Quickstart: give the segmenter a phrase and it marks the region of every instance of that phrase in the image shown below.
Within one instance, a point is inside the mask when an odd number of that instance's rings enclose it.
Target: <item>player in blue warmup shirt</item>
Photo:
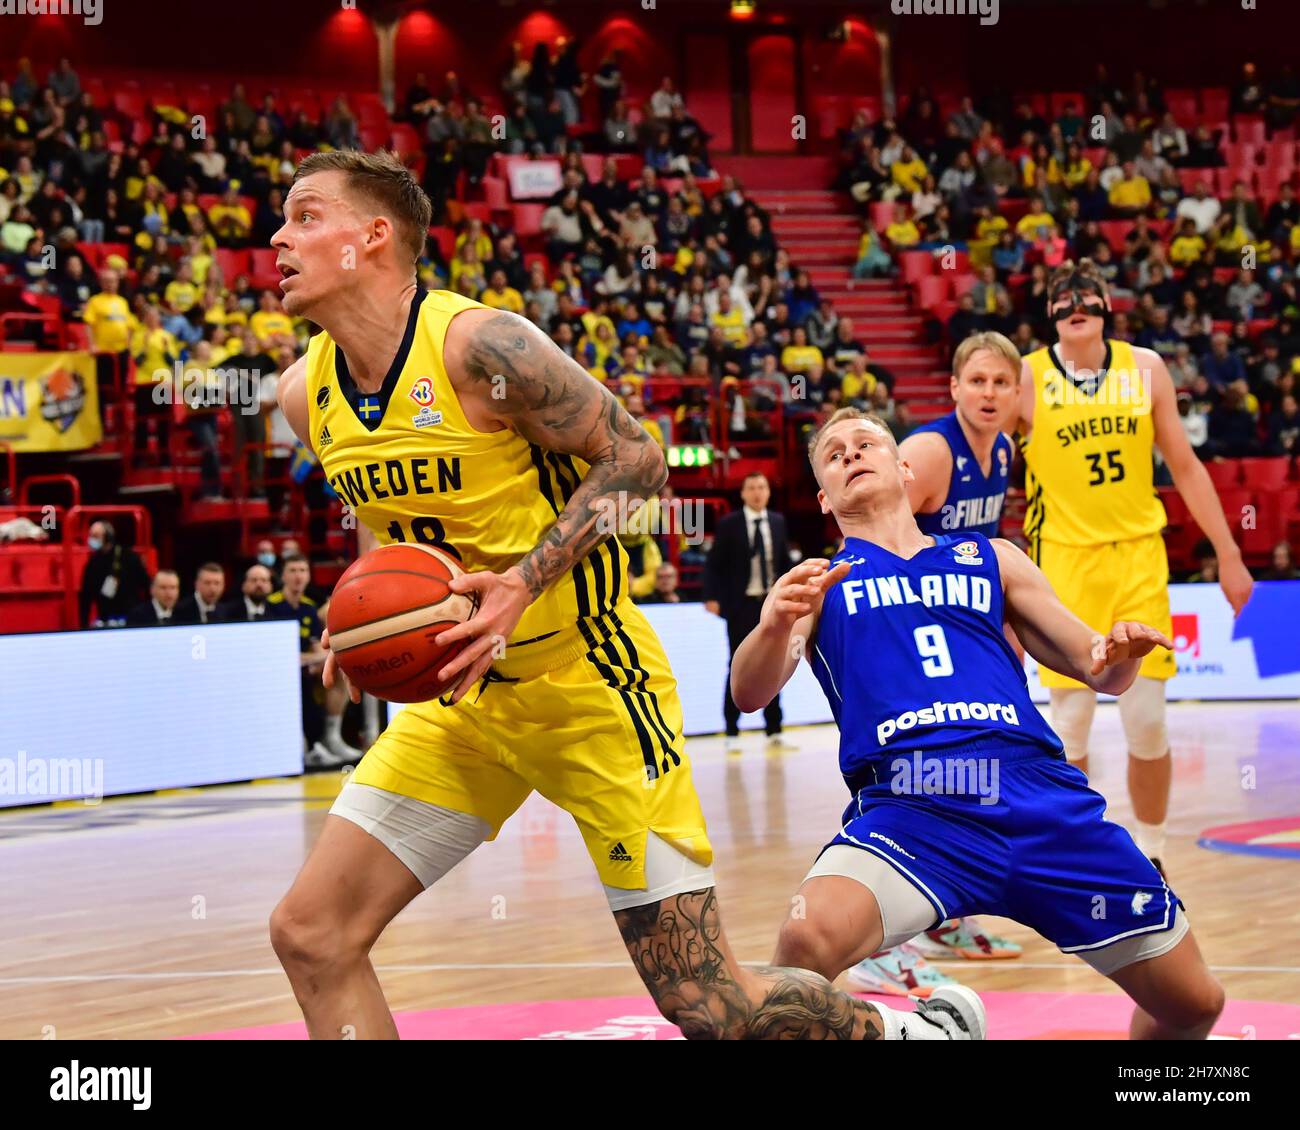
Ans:
[[[840,769],[852,795],[839,832],[824,849],[800,888],[801,912],[783,925],[775,961],[836,977],[855,962],[952,917],[991,912],[1022,922],[1115,981],[1137,1004],[1130,1030],[1134,1038],[1205,1038],[1221,1011],[1224,994],[1201,957],[1180,903],[1125,829],[1104,819],[1105,801],[1064,758],[1061,743],[1030,700],[1023,672],[1002,631],[1008,623],[1038,662],[1110,695],[1131,685],[1145,654],[1172,643],[1149,625],[1120,621],[1103,637],[1064,607],[1028,556],[1006,541],[921,533],[907,500],[908,468],[883,422],[856,409],[840,409],[809,444],[822,510],[836,518],[846,543],[833,562],[807,560],[781,578],[768,595],[759,626],[738,649],[732,669],[733,696],[746,712],[770,700],[807,656],[840,725]],[[931,995],[977,1037],[985,1030],[982,1006],[969,988],[944,986]],[[887,1036],[947,1038],[948,1031],[908,1021],[910,1015],[879,1006]]]
[[[1014,451],[1008,432],[1014,432],[1020,417],[1021,356],[1013,344],[998,332],[982,332],[963,339],[954,354],[950,387],[955,410],[913,431],[899,446],[899,454],[910,466],[913,476],[906,484],[908,500],[922,533],[998,537]],[[1015,943],[985,931],[976,920],[950,920],[900,946],[865,958],[846,972],[847,980],[858,990],[924,998],[942,984],[952,984],[954,979],[926,960],[930,957],[994,960],[1019,958],[1022,949]]]

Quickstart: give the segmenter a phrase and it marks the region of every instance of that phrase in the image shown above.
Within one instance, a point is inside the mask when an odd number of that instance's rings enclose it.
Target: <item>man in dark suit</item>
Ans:
[[[218,622],[220,615],[219,607],[225,588],[225,575],[221,564],[209,562],[202,565],[197,572],[193,592],[178,603],[172,615],[172,624],[198,625]]]
[[[179,576],[174,570],[161,569],[155,574],[150,587],[150,599],[133,607],[126,616],[126,627],[153,627],[173,624],[173,615],[179,596]]]
[[[276,618],[267,607],[267,600],[272,590],[272,574],[268,568],[260,564],[253,564],[245,573],[240,596],[219,606],[219,622],[250,622]]]
[[[98,520],[90,526],[87,542],[92,552],[83,572],[80,595],[80,622],[85,627],[120,626],[149,590],[149,578],[143,561],[129,545],[122,545],[117,542],[115,530],[110,521]],[[93,606],[96,614],[92,621],[90,613]]]
[[[733,657],[742,640],[758,625],[765,596],[777,579],[792,568],[784,516],[767,509],[771,489],[765,476],[756,472],[746,477],[742,486],[742,509],[725,516],[719,522],[704,571],[705,609],[726,619],[730,652]],[[739,734],[739,711],[731,696],[729,670],[724,685],[724,717],[728,736]],[[781,734],[782,713],[778,695],[764,709],[765,729],[769,738]]]

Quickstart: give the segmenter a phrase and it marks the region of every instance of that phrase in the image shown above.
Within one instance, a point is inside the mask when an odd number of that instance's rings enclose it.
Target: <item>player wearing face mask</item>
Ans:
[[[1191,449],[1179,419],[1172,380],[1159,354],[1105,336],[1112,309],[1105,281],[1090,260],[1063,263],[1049,279],[1048,307],[1059,341],[1024,358],[1020,394],[1021,431],[1026,462],[1028,505],[1024,528],[1030,554],[1067,607],[1096,630],[1119,620],[1135,619],[1169,634],[1168,562],[1161,533],[1167,519],[1153,483],[1153,452],[1158,448],[1193,517],[1214,544],[1222,566],[1221,586],[1235,614],[1247,603],[1252,585],[1208,474]],[[1165,683],[1177,670],[1172,651],[1148,654],[1134,683],[1118,700],[1129,752],[1128,779],[1139,847],[1161,867],[1171,772],[1165,720]],[[1096,702],[1093,690],[1045,668],[1040,677],[1051,692],[1051,720],[1070,761],[1086,772],[1089,731]]]

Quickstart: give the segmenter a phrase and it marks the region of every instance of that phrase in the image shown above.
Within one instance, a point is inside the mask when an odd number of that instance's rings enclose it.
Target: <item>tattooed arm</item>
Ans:
[[[644,429],[627,414],[611,393],[527,320],[514,314],[470,309],[452,320],[444,345],[444,362],[470,424],[481,431],[512,430],[545,450],[575,456],[590,465],[586,475],[542,541],[503,574],[480,573],[467,575],[452,586],[456,591],[478,593],[481,610],[468,622],[441,634],[440,643],[470,638],[474,642],[440,673],[444,679],[466,671],[452,700],[457,700],[486,672],[495,640],[508,638],[528,604],[579,562],[611,532],[598,520],[623,498],[627,506],[655,495],[668,477],[663,452]]]

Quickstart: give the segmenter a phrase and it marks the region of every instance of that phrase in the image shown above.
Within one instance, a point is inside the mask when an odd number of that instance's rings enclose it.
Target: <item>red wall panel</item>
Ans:
[[[793,116],[801,111],[796,105],[795,42],[791,37],[780,34],[757,35],[747,45],[752,149],[756,152],[794,152],[800,147],[793,135]]]

